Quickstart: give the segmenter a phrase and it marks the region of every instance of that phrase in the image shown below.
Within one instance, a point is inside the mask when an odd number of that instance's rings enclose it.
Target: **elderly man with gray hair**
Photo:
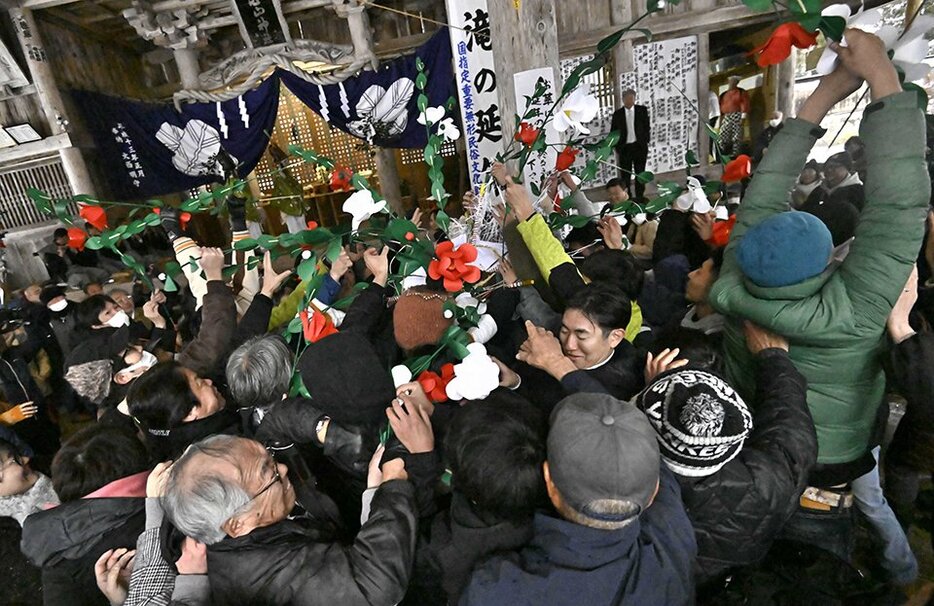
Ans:
[[[226,604],[289,604],[394,605],[403,598],[410,578],[415,546],[416,518],[414,491],[400,458],[385,462],[381,472],[374,467],[370,480],[376,489],[367,518],[351,546],[339,544],[328,525],[306,514],[291,516],[297,500],[285,466],[277,463],[258,442],[234,436],[217,435],[192,445],[172,467],[161,503],[169,519],[183,534],[207,545],[208,574],[214,602]]]

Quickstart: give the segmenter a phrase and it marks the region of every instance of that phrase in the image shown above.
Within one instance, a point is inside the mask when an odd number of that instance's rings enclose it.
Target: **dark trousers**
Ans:
[[[619,160],[619,166],[621,170],[620,177],[626,185],[627,191],[632,198],[633,194],[631,187],[631,180],[635,179],[635,198],[640,201],[644,199],[645,184],[634,177],[645,170],[648,151],[647,146],[639,143],[633,143],[631,144],[622,144],[617,149]]]
[[[826,512],[810,511],[799,506],[780,532],[778,538],[791,540],[816,546],[825,550],[848,562],[850,561],[853,549],[853,507]]]

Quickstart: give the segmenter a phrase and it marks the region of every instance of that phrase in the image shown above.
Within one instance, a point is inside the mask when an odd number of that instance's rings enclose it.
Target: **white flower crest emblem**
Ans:
[[[199,176],[212,175],[224,176],[224,170],[217,158],[221,148],[219,132],[210,125],[198,119],[192,119],[186,123],[183,129],[166,122],[162,124],[156,134],[156,139],[173,153],[172,161],[173,165],[178,171],[191,176]],[[231,156],[235,164],[238,160]]]
[[[395,137],[406,130],[408,119],[408,104],[412,97],[415,89],[414,82],[408,78],[400,78],[389,87],[388,91],[381,86],[375,85],[368,87],[356,105],[356,112],[358,119],[349,123],[348,128],[354,135],[363,138],[372,143],[374,138],[385,139]]]

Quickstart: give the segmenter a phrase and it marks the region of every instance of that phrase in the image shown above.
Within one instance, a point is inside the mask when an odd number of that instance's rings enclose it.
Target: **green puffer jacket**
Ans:
[[[742,326],[744,317],[789,339],[791,359],[808,381],[808,402],[817,431],[820,464],[850,463],[865,453],[885,385],[881,361],[885,349],[884,324],[905,283],[920,250],[931,184],[925,167],[925,122],[913,93],[897,93],[870,104],[865,111],[859,134],[867,143],[866,203],[848,257],[818,276],[788,287],[761,288],[744,279],[736,259],[736,246],[747,230],[772,215],[789,209],[789,194],[816,138],[825,131],[809,122],[790,119],[775,137],[750,186],[740,209],[719,277],[710,294],[711,305],[730,318],[723,334],[728,372],[738,391],[751,403],[755,392],[753,359],[746,348]]]

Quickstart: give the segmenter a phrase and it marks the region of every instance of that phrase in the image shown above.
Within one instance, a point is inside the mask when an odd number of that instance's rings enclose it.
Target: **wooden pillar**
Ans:
[[[622,88],[620,84],[620,75],[630,71],[634,68],[633,61],[633,44],[631,40],[624,40],[617,45],[613,54],[613,76],[615,80],[613,87],[616,108],[622,108]],[[630,0],[619,0],[611,3],[611,22],[614,27],[622,28],[632,22],[632,4]]]
[[[795,112],[794,103],[795,62],[796,52],[793,50],[791,55],[787,59],[776,66],[776,102],[775,106],[776,110],[781,111],[785,118],[791,118]]]
[[[201,72],[198,56],[199,52],[197,48],[173,48],[173,55],[179,72],[182,88],[186,90],[199,90],[202,88],[199,77]]]
[[[52,135],[66,134],[65,126],[68,122],[63,101],[31,10],[23,8],[10,8],[10,15],[26,60],[29,71],[37,92],[38,97]],[[74,194],[94,195],[94,188],[85,162],[78,148],[70,146],[59,151],[63,166]]]
[[[708,122],[709,110],[709,97],[710,87],[709,80],[710,74],[709,33],[700,33],[696,36],[698,40],[697,67],[698,115],[699,122],[698,129],[698,151],[697,156],[702,170],[706,168],[709,164],[710,137],[704,124]]]
[[[378,62],[375,55],[372,31],[363,5],[344,5],[335,0],[335,9],[339,17],[347,19],[354,47],[354,53],[356,57],[372,57],[372,65],[374,70],[378,68]],[[376,171],[379,178],[380,192],[395,212],[403,214],[400,180],[394,149],[376,148],[375,159]]]
[[[556,87],[560,90],[560,65],[554,2],[525,1],[518,4],[505,0],[490,0],[488,4],[492,50],[494,56],[500,114],[504,145],[513,139],[515,131],[514,117],[517,112],[513,75],[518,72],[536,68],[550,67],[554,69]],[[574,2],[566,4],[569,8],[573,6]]]

